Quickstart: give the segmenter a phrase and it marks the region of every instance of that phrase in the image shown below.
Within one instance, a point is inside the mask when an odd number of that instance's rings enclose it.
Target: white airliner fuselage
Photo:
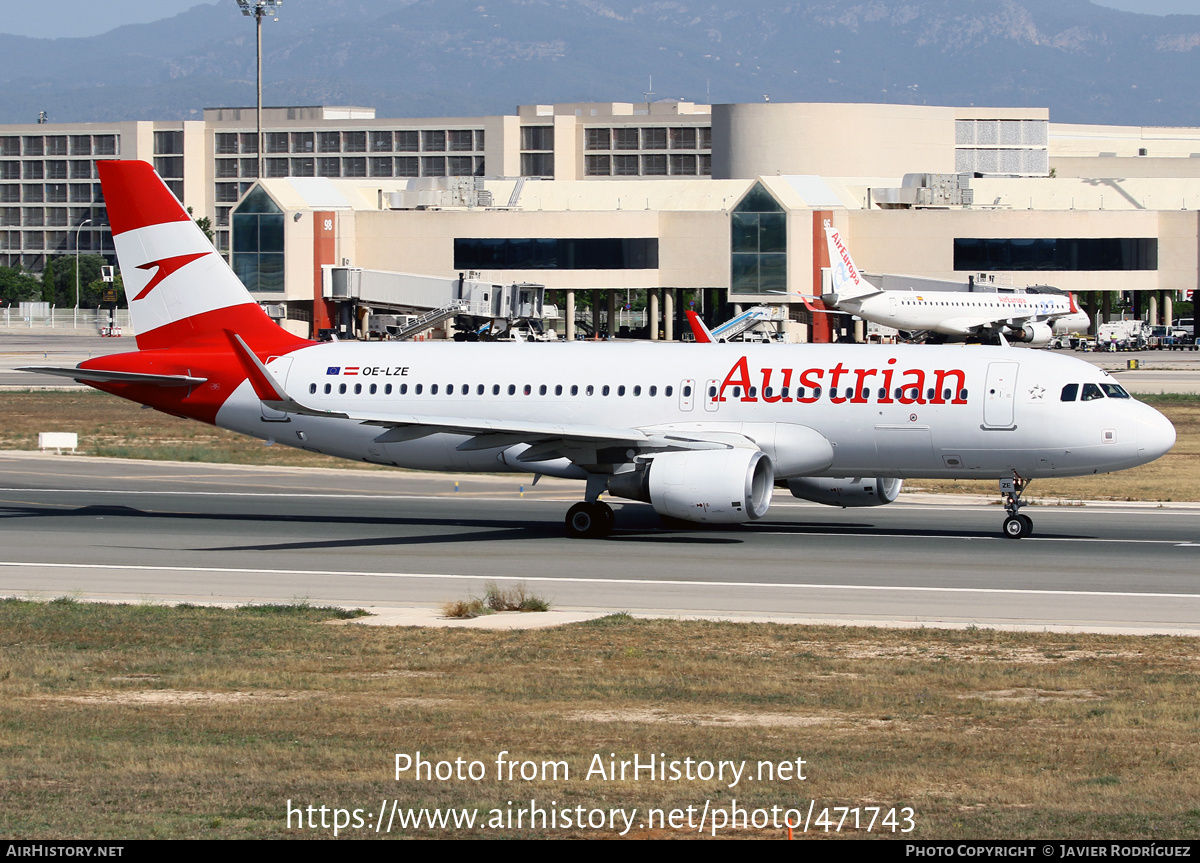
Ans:
[[[309,346],[266,364],[277,382],[305,406],[358,419],[288,414],[265,409],[249,382],[242,384],[217,412],[218,426],[345,458],[428,470],[514,470],[585,479],[587,472],[576,460],[520,461],[530,442],[504,443],[502,427],[493,446],[481,434],[439,433],[434,425],[421,437],[380,442],[382,428],[361,422],[444,417],[447,425],[473,418],[518,426],[523,422],[614,430],[638,430],[646,435],[746,435],[772,456],[775,476],[1005,477],[1015,472],[1026,478],[1088,474],[1136,466],[1165,451],[1174,442],[1174,431],[1158,412],[1128,397],[1109,374],[1073,357],[985,347],[680,345],[577,343],[527,345],[340,343]],[[813,438],[803,453],[780,452],[768,438],[794,430],[809,429],[830,443],[828,451]],[[1090,382],[1102,395],[1079,402],[1079,391]],[[1067,386],[1076,385],[1074,400],[1062,400]],[[614,456],[614,467],[636,458]]]
[[[939,337],[943,340],[960,341],[970,338],[1004,336],[1010,340],[1040,347],[1047,344],[1054,335],[1086,331],[1089,325],[1088,316],[1078,308],[1072,295],[1057,293],[1002,293],[966,291],[949,292],[908,290],[904,291],[878,289],[863,279],[837,230],[827,226],[826,232],[831,264],[833,291],[821,297],[826,305],[873,322],[908,333]]]
[[[1074,358],[1000,348],[934,346],[597,344],[315,343],[286,332],[267,317],[147,163],[98,162],[139,350],[90,359],[72,369],[29,369],[67,376],[150,407],[284,444],[349,459],[424,470],[519,471],[584,480],[584,500],[567,512],[567,531],[574,536],[601,537],[613,529],[614,514],[601,494],[648,502],[664,517],[702,523],[740,523],[765,516],[777,480],[797,497],[843,507],[891,503],[905,477],[995,477],[1010,484],[1005,535],[1026,536],[1033,523],[1019,512],[1021,491],[1028,479],[1112,471],[1152,461],[1174,445],[1174,429],[1160,413],[1135,401],[1105,372]]]

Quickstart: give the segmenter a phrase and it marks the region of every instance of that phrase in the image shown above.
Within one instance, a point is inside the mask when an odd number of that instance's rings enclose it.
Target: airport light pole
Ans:
[[[255,18],[256,24],[257,105],[256,144],[257,179],[262,179],[263,173],[262,95],[262,18],[269,14],[277,22],[279,8],[282,4],[282,0],[236,0],[244,16]]]
[[[89,218],[84,220],[77,225],[76,236],[76,251],[75,274],[75,282],[76,292],[73,320],[74,327],[77,328],[77,320],[80,298],[79,262],[80,264],[79,247],[80,231],[85,224],[89,224],[93,221]]]

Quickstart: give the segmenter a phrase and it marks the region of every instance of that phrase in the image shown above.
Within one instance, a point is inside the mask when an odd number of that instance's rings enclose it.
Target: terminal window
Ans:
[[[258,187],[252,190],[232,212],[233,269],[250,292],[284,292],[284,214],[262,188]]]
[[[760,183],[756,184],[731,213],[731,270],[730,293],[755,294],[786,291],[787,283],[786,260],[786,214],[782,208]]]
[[[454,269],[544,269],[567,270],[591,269],[606,270],[635,269],[656,269],[658,265],[658,238],[456,238],[454,248]]]
[[[1057,271],[1136,271],[1157,270],[1157,238],[955,238],[954,243],[954,270],[959,271],[1025,271],[1034,270]]]

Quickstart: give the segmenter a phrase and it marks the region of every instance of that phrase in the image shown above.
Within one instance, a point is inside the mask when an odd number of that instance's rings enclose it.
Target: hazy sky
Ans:
[[[195,5],[223,3],[229,6],[231,17],[237,15],[236,0],[106,0],[57,0],[48,6],[40,3],[7,3],[0,32],[36,37],[62,37],[98,35],[123,24],[147,22],[173,16]],[[1100,5],[1131,11],[1165,15],[1175,13],[1200,14],[1200,0],[1092,0]],[[306,0],[290,0],[300,4]]]

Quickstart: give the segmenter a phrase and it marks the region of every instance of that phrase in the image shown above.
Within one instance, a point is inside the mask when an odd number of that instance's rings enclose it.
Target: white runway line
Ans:
[[[1200,599],[1200,593],[1192,594],[1141,592],[947,587],[864,585],[842,585],[811,583],[718,581],[663,579],[634,579],[526,576],[508,578],[480,575],[420,573],[387,573],[364,571],[293,570],[205,567],[0,561],[0,568],[30,567],[48,569],[135,571],[253,575],[303,576],[437,580],[518,580],[528,582],[591,584],[704,587],[723,587],[871,592],[907,592],[963,594],[1060,596],[1067,597]]]

